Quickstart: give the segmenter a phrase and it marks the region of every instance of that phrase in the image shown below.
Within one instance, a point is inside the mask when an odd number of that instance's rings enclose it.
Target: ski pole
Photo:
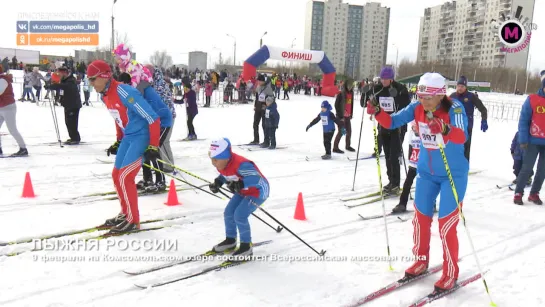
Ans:
[[[405,155],[404,157],[403,143],[401,139],[401,131],[400,129],[398,136],[400,143],[400,149],[401,153],[402,161],[404,167],[406,178],[408,173],[406,164]],[[409,192],[409,195],[411,199],[413,199],[412,194],[413,193]]]
[[[360,148],[361,142],[362,131],[363,127],[363,123],[365,114],[365,109],[362,113],[362,117],[360,127],[359,140],[358,144],[356,160],[353,179],[353,184],[352,191],[354,191],[355,187],[355,182],[357,169],[358,165]]]
[[[186,184],[192,187],[200,190],[204,192],[220,199],[224,199],[219,196],[208,191],[198,186],[192,184],[186,181],[175,176],[164,172],[152,166],[145,163],[142,165],[146,166],[152,170],[161,172],[163,174],[177,180]]]
[[[262,211],[273,220],[288,231],[291,234],[320,256],[324,256],[326,252],[325,250],[321,250],[321,252],[319,252],[302,239],[287,227],[270,214],[264,209],[263,208],[252,201],[251,202],[252,204]]]
[[[385,230],[387,249],[387,253],[389,261],[389,268],[392,272],[393,270],[390,254],[390,249],[387,222],[386,214],[384,197],[381,174],[380,159],[378,149],[378,139],[377,126],[375,117],[373,117],[373,125],[375,145],[375,151],[378,173],[379,183],[379,187],[382,203],[382,207],[383,215]]]
[[[252,214],[253,216],[268,226],[274,230],[278,233],[280,233],[283,229],[283,227],[282,226],[278,226],[277,228],[274,227],[258,216],[253,213]],[[231,199],[231,197],[229,196],[224,192],[220,190],[219,193],[220,193],[224,196],[229,199]]]
[[[51,103],[51,99],[49,102],[53,120],[58,141],[61,148],[63,148],[64,147],[60,139],[60,135],[56,113],[54,104]]]
[[[175,165],[160,159],[156,160],[171,167],[174,169],[187,174],[193,177],[209,184],[213,182],[198,176],[188,171],[182,169]],[[225,191],[230,192],[229,190],[222,187],[221,189],[222,189]]]
[[[481,264],[478,257],[470,234],[469,227],[467,226],[465,216],[464,216],[457,192],[445,152],[442,144],[438,143],[441,155],[449,180],[451,187],[459,212],[460,218],[462,219],[470,245],[478,267],[479,272],[481,275],[486,292],[489,297],[491,306],[496,306],[492,298],[488,288],[486,280],[484,276]],[[425,112],[428,119],[433,119],[433,113],[429,112]]]

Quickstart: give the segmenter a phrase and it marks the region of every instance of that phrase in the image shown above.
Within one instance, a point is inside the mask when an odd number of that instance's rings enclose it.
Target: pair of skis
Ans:
[[[357,198],[358,199],[370,199],[361,203],[353,204],[346,204],[345,206],[348,208],[353,208],[373,203],[377,202],[383,199],[380,192],[374,192],[376,193],[371,193],[363,197]],[[387,199],[399,197],[401,194],[401,190],[398,192],[393,193],[383,192],[383,195],[384,199]],[[413,192],[415,188],[411,188],[411,192]]]
[[[375,291],[351,304],[345,307],[355,307],[363,305],[378,298],[386,295],[394,291],[404,287],[414,282],[434,274],[442,270],[442,264],[428,269],[425,273],[411,278],[407,278],[405,277],[389,284]],[[457,282],[455,286],[449,290],[439,291],[434,290],[433,292],[417,300],[408,307],[421,307],[450,294],[472,282],[477,280],[482,277],[480,273],[478,273]],[[486,270],[483,274],[487,272]]]
[[[0,247],[31,243],[36,241],[40,241],[61,238],[67,236],[92,233],[100,231],[104,231],[110,229],[102,226],[97,226],[88,228],[63,232],[55,234],[29,238],[24,238],[13,241],[7,242],[0,242]],[[108,233],[94,236],[87,239],[95,239],[99,240],[107,238],[142,232],[143,232],[165,228],[165,226],[156,227],[139,229],[129,232],[112,234]],[[149,224],[185,218],[185,216],[175,216],[166,218],[145,220],[140,222],[141,225]],[[23,253],[36,251],[43,250],[40,248],[35,248],[35,249],[16,252],[4,255],[9,256],[15,256],[19,255]]]
[[[386,217],[391,216],[396,216],[398,217],[396,218],[402,222],[408,221],[405,219],[401,218],[401,215],[409,214],[415,212],[412,210],[406,210],[406,211],[399,213],[390,212],[386,214]],[[358,214],[362,220],[369,220],[378,219],[383,217],[383,215],[381,214],[370,216],[364,216],[360,214]]]
[[[372,159],[377,158],[373,155],[369,155],[367,156],[362,157],[358,158],[354,158],[348,157],[347,158],[349,161],[364,160]],[[380,155],[380,158],[384,157],[384,155]]]
[[[219,271],[244,264],[249,262],[252,260],[232,261],[227,260],[215,265],[208,266],[197,272],[188,274],[183,274],[176,276],[170,276],[166,278],[161,278],[144,283],[135,283],[135,286],[142,289],[152,288],[166,285],[185,280],[210,273],[214,271]],[[175,261],[146,268],[138,270],[124,270],[125,273],[131,275],[140,275],[172,267],[174,266],[186,264],[192,262],[199,261],[204,257],[208,257],[222,255],[226,255],[232,251],[219,253],[213,251],[209,251],[180,261]],[[267,241],[264,241],[253,244],[253,247],[258,247],[272,243],[272,239]]]

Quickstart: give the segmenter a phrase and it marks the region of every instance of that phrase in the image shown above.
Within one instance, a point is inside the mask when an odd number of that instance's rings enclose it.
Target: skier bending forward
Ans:
[[[117,141],[107,150],[108,154],[115,154],[116,158],[112,176],[117,194],[120,201],[122,210],[116,217],[106,220],[104,227],[112,227],[110,232],[115,233],[127,232],[138,229],[140,224],[138,205],[138,197],[135,179],[142,165],[142,157],[151,160],[156,160],[159,154],[160,119],[139,91],[129,85],[122,84],[113,79],[109,65],[105,61],[97,60],[89,64],[87,71],[88,79],[97,92],[102,93],[102,99],[115,121],[116,125]]]
[[[459,202],[463,202],[468,180],[469,163],[464,154],[464,144],[467,138],[467,117],[461,102],[447,97],[445,79],[438,73],[426,73],[421,77],[417,89],[418,100],[412,103],[397,113],[390,115],[383,111],[376,104],[368,104],[367,112],[374,115],[380,125],[387,129],[395,129],[415,120],[421,141],[421,151],[417,167],[418,171],[418,176],[416,180],[414,228],[413,238],[414,242],[413,254],[417,257],[417,261],[405,271],[405,279],[409,279],[424,273],[428,269],[432,217],[436,198],[440,193],[439,218],[439,226],[443,249],[443,275],[435,284],[436,291],[442,291],[450,289],[455,286],[459,274],[458,259],[458,240],[456,228],[459,220],[459,212],[449,180],[444,162],[439,149],[442,144],[450,168]]]
[[[254,162],[250,161],[243,157],[232,152],[230,141],[226,138],[215,140],[211,142],[209,153],[212,163],[221,174],[208,186],[213,193],[218,193],[222,185],[226,183],[230,191],[234,193],[232,198],[227,205],[224,212],[224,218],[226,235],[226,239],[212,248],[214,252],[225,253],[236,248],[237,228],[240,236],[240,246],[233,254],[230,261],[236,261],[247,260],[252,256],[251,231],[248,219],[250,215],[256,210],[258,206],[262,205],[269,196],[269,184],[266,178],[262,174]]]

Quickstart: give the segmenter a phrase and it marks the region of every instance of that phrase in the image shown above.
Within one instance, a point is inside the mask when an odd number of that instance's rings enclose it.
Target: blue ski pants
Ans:
[[[239,194],[235,193],[227,205],[224,211],[224,218],[226,234],[226,238],[237,238],[237,229],[240,236],[240,243],[251,243],[251,230],[249,222],[249,216],[258,208],[256,207],[263,204],[264,200],[257,199],[252,197],[245,197]]]

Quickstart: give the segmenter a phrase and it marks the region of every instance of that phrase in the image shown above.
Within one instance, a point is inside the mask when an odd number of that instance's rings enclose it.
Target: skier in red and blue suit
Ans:
[[[234,249],[236,247],[237,229],[240,236],[240,247],[234,252],[232,260],[235,261],[243,257],[248,257],[252,255],[251,234],[250,224],[248,218],[258,207],[262,205],[269,196],[269,184],[254,162],[232,152],[230,141],[226,137],[212,141],[210,146],[209,155],[212,163],[216,168],[220,174],[209,186],[210,190],[214,193],[218,193],[222,185],[226,184],[230,191],[234,193],[232,198],[226,207],[224,213],[224,218],[226,234],[226,239],[213,247],[213,251],[220,253]]]
[[[464,154],[464,144],[468,137],[467,128],[468,122],[462,102],[447,98],[445,79],[438,73],[426,73],[421,77],[417,89],[418,100],[396,113],[391,115],[382,111],[377,104],[368,104],[367,113],[374,115],[381,126],[387,129],[396,129],[414,120],[421,140],[421,149],[417,167],[417,173],[415,199],[415,215],[413,220],[414,232],[413,238],[414,242],[413,254],[417,257],[417,261],[406,270],[404,279],[411,279],[426,272],[429,265],[429,255],[432,217],[436,198],[440,193],[439,218],[440,235],[443,245],[443,275],[435,284],[436,291],[448,290],[455,286],[459,271],[458,264],[458,240],[456,228],[459,220],[459,211],[444,163],[439,148],[443,147],[451,172],[458,197],[461,206],[466,191],[468,179],[469,163]]]
[[[110,233],[116,233],[127,232],[139,229],[140,220],[138,206],[138,197],[135,179],[142,165],[142,158],[154,160],[159,156],[160,119],[138,90],[128,85],[122,84],[113,79],[110,67],[105,61],[97,60],[88,65],[87,72],[88,78],[94,88],[102,95],[102,99],[115,121],[116,125],[117,141],[107,151],[108,155],[112,154],[116,155],[112,176],[117,194],[120,200],[122,210],[116,217],[106,220],[104,227],[111,228]]]

